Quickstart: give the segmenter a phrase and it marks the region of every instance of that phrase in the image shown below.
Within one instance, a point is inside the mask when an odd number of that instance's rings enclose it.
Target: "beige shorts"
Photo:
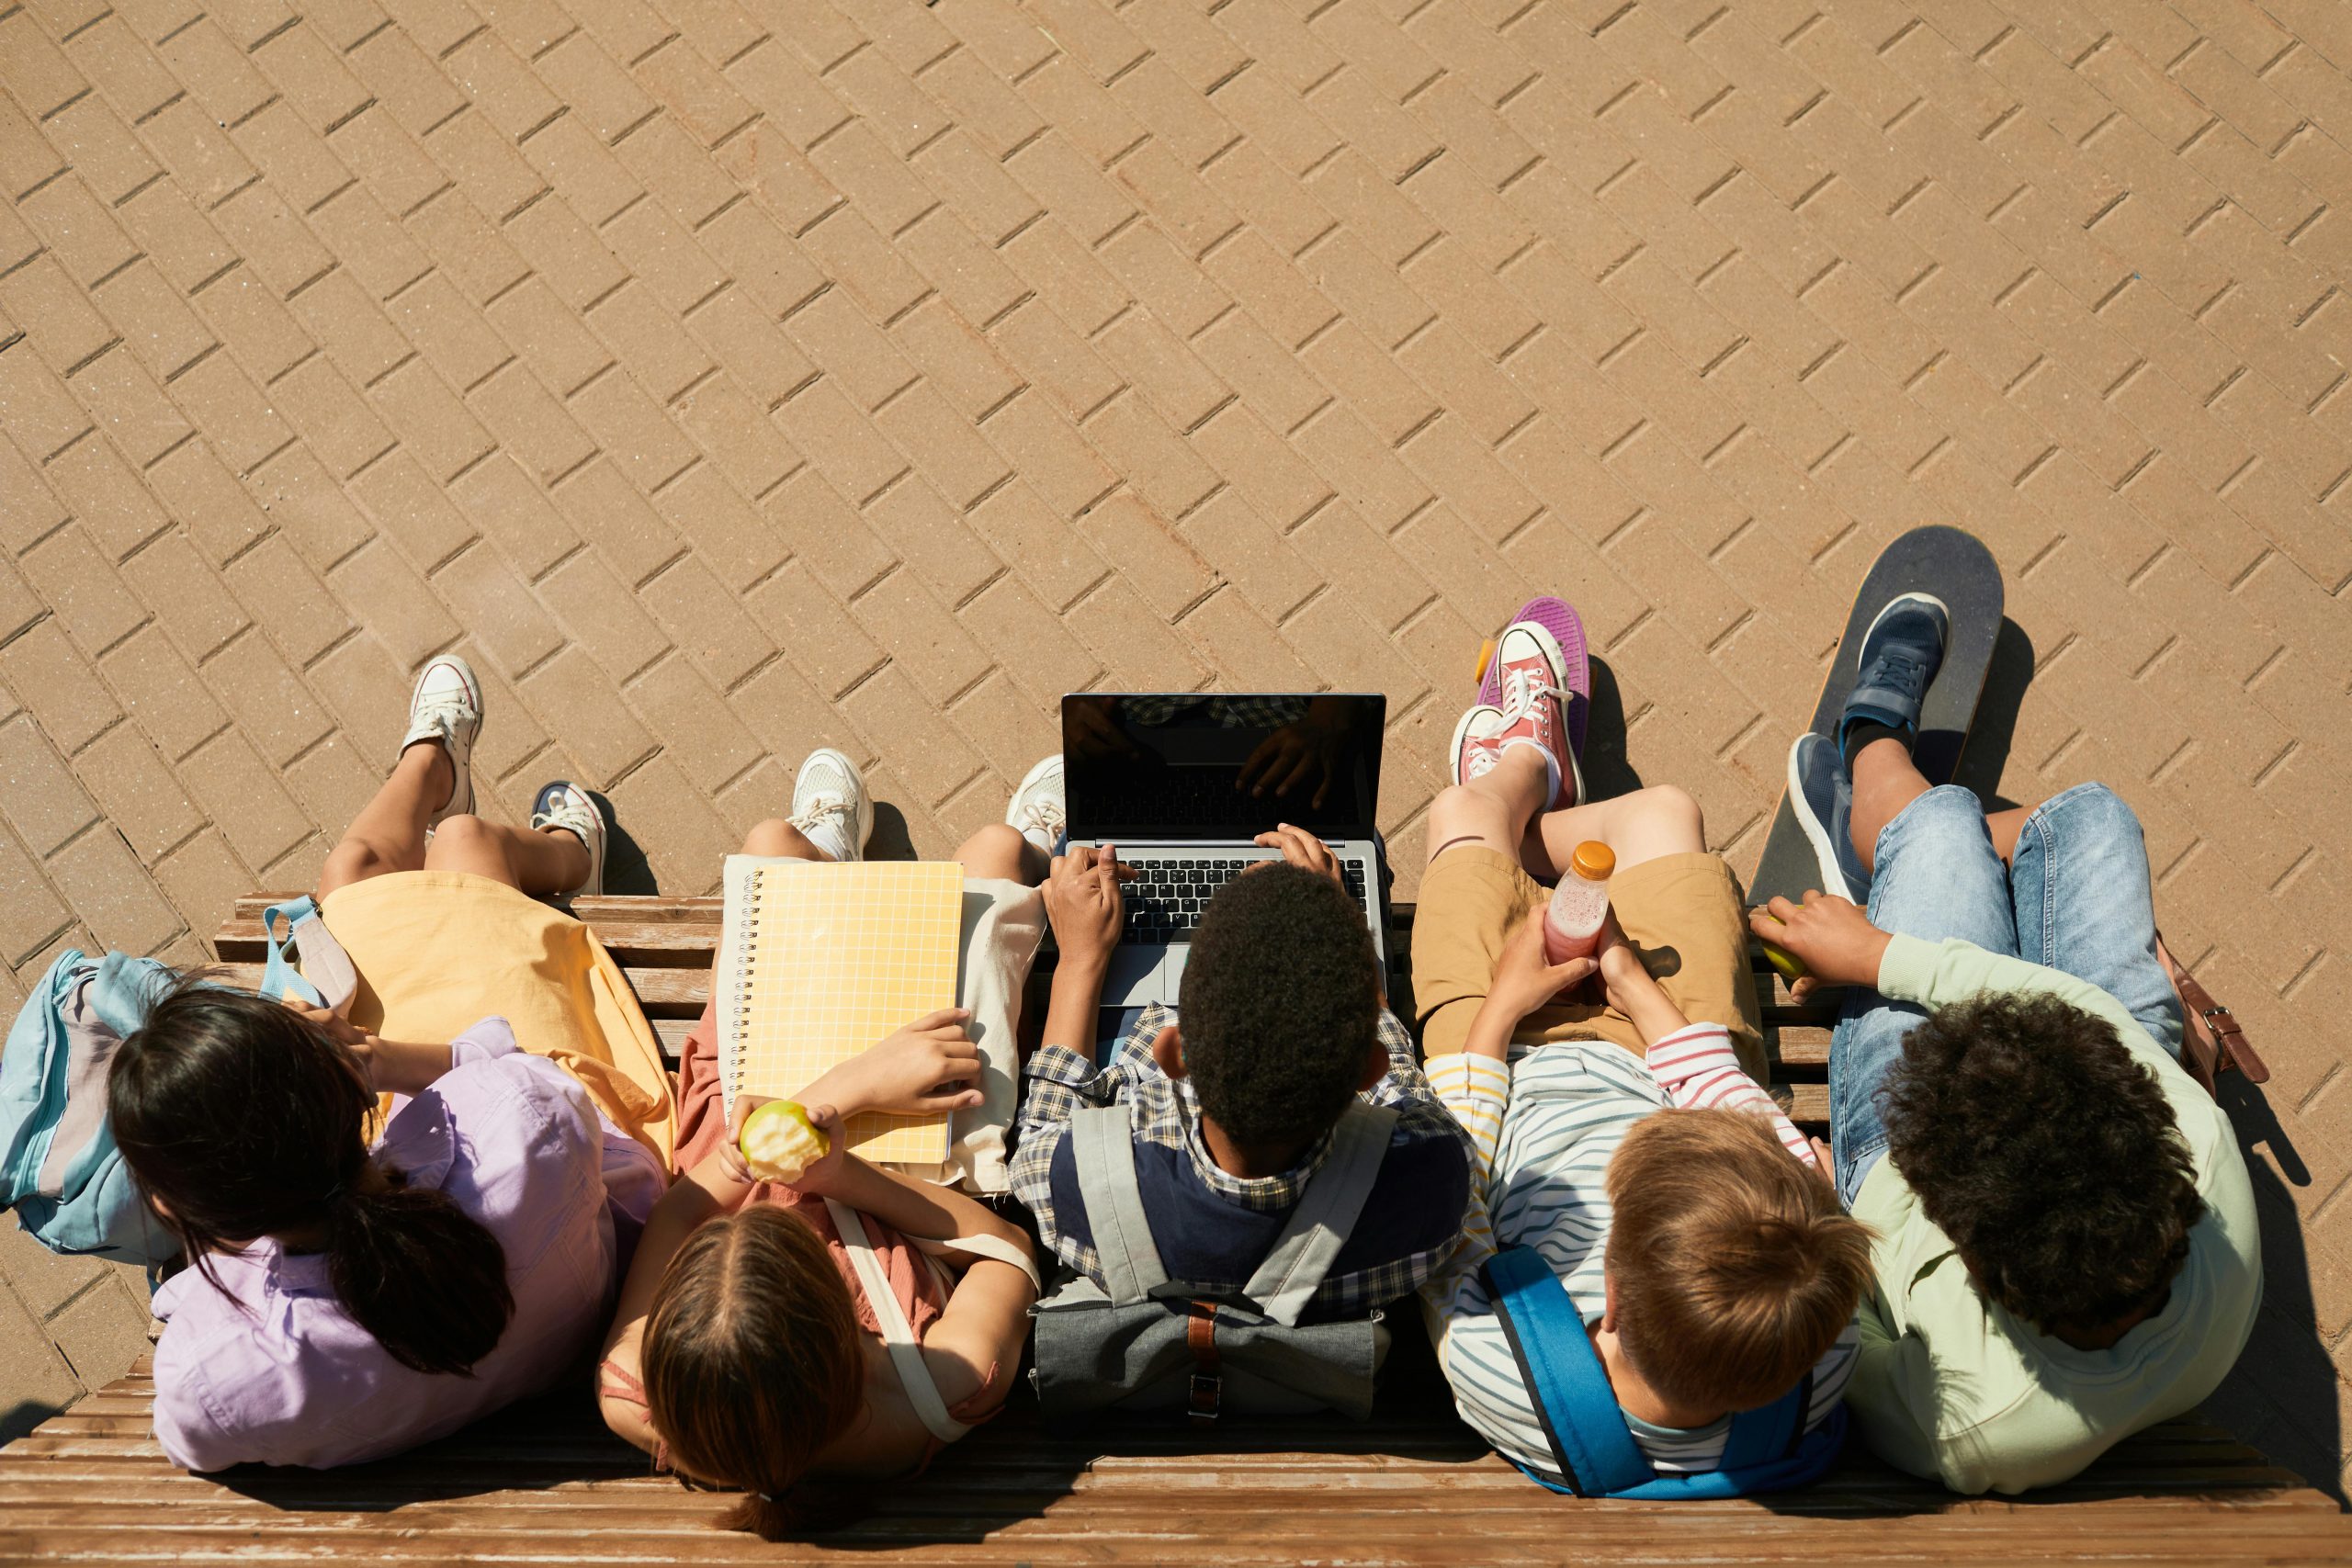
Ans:
[[[1766,1081],[1764,1055],[1740,889],[1720,855],[1688,852],[1652,859],[1618,873],[1610,882],[1611,904],[1619,924],[1686,1019],[1728,1026],[1742,1063],[1759,1082]],[[1412,938],[1412,981],[1426,1055],[1432,1056],[1461,1051],[1511,931],[1550,894],[1510,857],[1482,844],[1449,848],[1433,861],[1421,880]],[[1604,1040],[1642,1055],[1645,1044],[1627,1016],[1601,1003],[1594,999],[1546,1007],[1529,1016],[1513,1034],[1520,1041]]]

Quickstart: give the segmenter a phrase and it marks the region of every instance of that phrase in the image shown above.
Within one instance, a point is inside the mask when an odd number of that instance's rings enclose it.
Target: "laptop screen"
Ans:
[[[1247,840],[1284,821],[1329,839],[1368,839],[1374,827],[1386,698],[1378,694],[1072,694],[1063,698],[1062,724],[1069,835],[1076,840],[1163,839]]]

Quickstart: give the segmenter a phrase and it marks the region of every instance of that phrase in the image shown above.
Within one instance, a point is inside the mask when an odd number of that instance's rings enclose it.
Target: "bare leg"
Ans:
[[[1050,857],[1010,824],[999,823],[983,827],[956,850],[951,858],[961,863],[968,876],[1001,878],[1033,886],[1042,883],[1050,869]]]
[[[1431,803],[1428,832],[1431,860],[1455,847],[1477,843],[1515,858],[1520,855],[1521,840],[1547,795],[1548,775],[1542,754],[1532,747],[1515,746],[1503,750],[1494,768],[1468,783],[1443,788]]]
[[[448,753],[437,743],[420,742],[402,750],[389,779],[356,816],[323,863],[317,884],[321,897],[348,884],[390,873],[420,869],[426,863],[425,827],[432,813],[449,801],[456,775]]]
[[[2023,826],[2032,808],[2018,807],[1986,814],[1986,824],[1995,849],[2006,863],[2013,863],[2017,843]]]
[[[741,852],[750,855],[775,857],[789,857],[831,863],[832,857],[817,847],[788,821],[783,818],[768,818],[755,825],[747,834]]]
[[[1917,768],[1909,751],[1895,739],[1883,738],[1867,744],[1854,759],[1850,835],[1856,854],[1865,870],[1874,870],[1875,843],[1882,829],[1913,801],[1928,791],[1930,785]]]
[[[1678,785],[1654,785],[1604,801],[1544,814],[1531,825],[1521,847],[1522,865],[1538,880],[1557,880],[1578,843],[1594,839],[1608,844],[1615,854],[1618,871],[1668,854],[1705,852],[1704,818],[1696,800]]]
[[[580,886],[589,875],[589,852],[578,836],[567,829],[528,830],[494,824],[468,813],[444,819],[424,857],[425,869],[465,872],[500,881],[533,896],[564,891]]]

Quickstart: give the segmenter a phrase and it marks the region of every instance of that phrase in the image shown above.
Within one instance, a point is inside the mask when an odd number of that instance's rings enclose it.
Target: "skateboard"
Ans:
[[[1522,621],[1533,622],[1552,633],[1562,649],[1566,673],[1566,716],[1572,752],[1582,756],[1590,705],[1590,676],[1587,645],[1580,619],[1573,607],[1558,598],[1546,596],[1531,600],[1510,617],[1505,626]],[[1494,668],[1493,658],[1501,633],[1483,639],[1475,672],[1479,682],[1478,704],[1499,705],[1501,698],[1499,673]]]
[[[1811,719],[1812,731],[1831,737],[1857,678],[1860,640],[1882,608],[1895,596],[1911,592],[1932,593],[1950,612],[1950,637],[1944,658],[1925,696],[1914,762],[1931,785],[1951,783],[1972,726],[2002,619],[2005,593],[1998,564],[1983,543],[1959,528],[1928,525],[1905,533],[1886,547],[1862,581]],[[1822,881],[1817,857],[1799,825],[1784,789],[1747,896],[1751,907],[1781,895],[1795,900]]]

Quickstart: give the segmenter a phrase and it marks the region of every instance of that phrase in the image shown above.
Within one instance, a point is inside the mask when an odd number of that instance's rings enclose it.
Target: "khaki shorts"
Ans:
[[[1719,854],[1689,852],[1651,859],[1617,874],[1610,882],[1611,904],[1619,923],[1685,1018],[1728,1026],[1742,1064],[1760,1082],[1768,1082],[1740,889]],[[1510,857],[1482,844],[1447,849],[1433,861],[1421,880],[1412,939],[1412,981],[1427,1056],[1461,1052],[1507,940],[1529,912],[1550,895]],[[1517,1041],[1603,1040],[1642,1055],[1645,1044],[1628,1017],[1602,1004],[1594,999],[1546,1007],[1529,1016],[1513,1034]]]

